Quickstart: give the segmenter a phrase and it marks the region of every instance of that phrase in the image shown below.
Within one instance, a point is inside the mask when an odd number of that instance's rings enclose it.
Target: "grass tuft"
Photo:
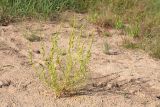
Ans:
[[[41,52],[40,52],[42,56],[41,60],[45,62],[39,67],[38,68],[35,66],[36,64],[33,60],[32,50],[31,52],[30,50],[30,59],[34,69],[36,70],[36,72],[40,78],[41,79],[45,81],[54,91],[57,97],[59,97],[70,96],[72,92],[73,93],[76,92],[79,88],[85,85],[85,81],[87,80],[88,72],[88,66],[90,59],[91,55],[92,39],[90,40],[89,38],[87,41],[83,41],[80,35],[78,36],[77,37],[74,30],[73,30],[70,35],[68,45],[68,47],[65,52],[59,45],[58,42],[59,35],[57,34],[53,35],[52,38],[52,42],[49,53],[48,54],[45,52],[44,43],[42,43],[42,47]],[[89,43],[88,45],[84,43]]]
[[[109,54],[109,51],[110,47],[107,41],[104,43],[104,51],[103,51],[105,54]]]

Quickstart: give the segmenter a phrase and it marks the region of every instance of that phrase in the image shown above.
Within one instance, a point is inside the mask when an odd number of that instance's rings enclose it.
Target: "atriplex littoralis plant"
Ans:
[[[88,39],[85,41],[81,39],[82,30],[80,36],[76,36],[75,31],[73,30],[70,35],[67,49],[65,54],[62,53],[64,53],[60,46],[58,44],[58,38],[59,36],[57,32],[52,38],[51,48],[48,55],[45,51],[45,47],[43,42],[41,48],[42,61],[43,59],[44,63],[41,67],[38,67],[42,69],[37,69],[33,60],[32,52],[30,50],[30,57],[33,67],[36,71],[40,78],[44,80],[51,88],[53,88],[57,97],[61,97],[63,95],[69,94],[78,90],[81,86],[85,85],[85,82],[87,78],[88,71],[87,66],[90,60],[91,54],[91,49],[93,40],[93,36],[91,37],[88,36]],[[86,45],[85,43],[90,43]]]

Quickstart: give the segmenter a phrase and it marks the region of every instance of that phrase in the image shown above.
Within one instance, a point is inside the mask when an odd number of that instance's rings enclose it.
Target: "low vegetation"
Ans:
[[[107,41],[104,43],[104,50],[103,50],[105,54],[109,54],[109,51],[110,47]]]
[[[45,62],[42,64],[41,64],[34,62],[33,57],[32,51],[30,51],[30,57],[31,63],[33,66],[33,67],[40,78],[41,79],[45,81],[52,89],[54,89],[56,96],[59,97],[68,96],[75,93],[80,87],[84,86],[88,76],[88,70],[87,66],[90,60],[91,54],[92,38],[90,38],[86,41],[82,41],[81,35],[77,36],[76,35],[74,31],[72,32],[71,32],[68,44],[68,48],[66,50],[59,46],[58,41],[59,36],[58,33],[54,35],[53,34],[51,46],[49,53],[45,52],[45,47],[44,43],[42,43],[42,47],[41,52],[40,52],[42,56],[41,61]],[[85,44],[86,42],[90,44]],[[39,66],[37,67],[36,65],[38,64]]]
[[[127,48],[128,49],[136,49],[140,48],[141,45],[140,44],[130,40],[126,39],[124,39],[123,42],[123,47]]]
[[[23,18],[30,18],[47,19],[52,19],[57,13],[67,9],[73,10],[79,12],[86,12],[90,4],[91,5],[93,3],[92,0],[87,0],[89,1],[83,0],[1,0],[0,3],[0,18],[1,22],[4,21],[12,21],[16,19]]]
[[[159,32],[160,26],[160,1],[158,0],[106,0],[102,0],[98,2],[97,1],[96,6],[94,6],[90,11],[90,15],[89,17],[90,21],[103,27],[113,27],[119,29],[121,29],[126,32],[127,35],[131,36],[137,40],[138,37],[139,41],[138,44],[135,44],[127,42],[128,46],[134,48],[139,48],[143,49],[148,52],[152,55],[157,58],[160,58],[160,53],[159,42],[157,41],[160,41],[159,36],[160,38],[160,30]]]
[[[138,42],[128,41],[124,41],[124,47],[129,48],[136,49],[134,48],[139,48],[143,49],[156,58],[160,58],[160,12],[160,0],[0,0],[0,25],[6,26],[10,23],[16,21],[26,19],[32,19],[32,18],[40,20],[52,20],[58,16],[61,12],[66,10],[70,10],[83,13],[86,12],[88,13],[88,20],[93,23],[101,27],[110,28],[120,29],[121,30],[134,39],[139,40]],[[41,73],[40,70],[36,70],[39,74],[40,78],[43,78],[47,84],[55,90],[57,96],[61,96],[65,92],[70,92],[76,90],[80,85],[86,79],[87,71],[87,65],[89,62],[90,57],[91,43],[88,49],[85,49],[84,43],[80,42],[81,41],[80,37],[76,38],[74,31],[73,31],[70,36],[69,44],[68,48],[65,53],[64,50],[61,50],[58,44],[58,35],[54,35],[52,39],[52,43],[51,48],[49,54],[45,53],[43,44],[42,46],[42,50],[41,52],[43,61],[46,62],[41,67]],[[27,37],[28,40],[32,42],[36,41],[40,41],[40,38],[35,35],[30,36],[32,37]],[[104,46],[104,52],[108,53],[109,48],[109,44],[105,43]],[[70,25],[79,29],[83,26],[79,25],[75,26],[71,21]],[[104,36],[108,37],[111,35],[107,32],[103,32]],[[30,58],[33,65],[35,69],[34,62],[32,59],[32,52]]]

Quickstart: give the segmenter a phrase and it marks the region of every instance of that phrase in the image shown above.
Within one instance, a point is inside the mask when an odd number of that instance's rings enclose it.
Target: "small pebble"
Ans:
[[[2,80],[1,82],[0,80],[0,88],[2,88],[3,84]]]
[[[36,50],[35,52],[36,54],[40,54],[41,53],[40,50]]]
[[[112,84],[110,83],[108,83],[107,86],[108,89],[111,89],[112,88]]]
[[[7,80],[3,81],[0,81],[0,88],[2,88],[4,86],[9,86],[11,83],[11,81]]]
[[[160,100],[160,96],[155,97]]]
[[[118,55],[120,53],[117,51],[113,50],[109,50],[108,54],[111,55]]]

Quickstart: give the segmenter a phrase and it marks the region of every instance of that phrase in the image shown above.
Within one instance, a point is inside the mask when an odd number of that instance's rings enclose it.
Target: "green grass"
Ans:
[[[126,39],[124,40],[123,41],[123,47],[124,47],[128,49],[136,49],[140,48],[141,45],[137,43],[135,43],[132,41]]]
[[[159,37],[160,37],[160,30],[159,32],[160,26],[160,0],[106,0],[102,0],[96,4],[98,5],[93,7],[90,11],[90,21],[103,27],[111,27],[124,30],[127,34],[127,35],[132,36],[132,37],[137,39],[137,38],[141,41],[141,46],[137,46],[145,50],[155,57],[160,56],[159,48],[159,44],[160,38],[156,38]],[[128,46],[134,48],[136,44],[129,44],[132,46]],[[148,38],[150,42],[148,44]],[[150,51],[151,47],[152,48],[151,53]]]
[[[151,38],[146,38],[142,44],[143,45],[143,49],[147,51],[148,52],[150,52],[148,53],[156,58],[159,58],[160,60],[160,41],[159,43],[160,39],[160,36],[156,36],[158,37],[154,37],[150,39]]]
[[[125,26],[122,20],[118,19],[117,19],[115,23],[115,28],[118,29],[123,29]]]
[[[109,54],[109,51],[110,47],[107,41],[104,43],[104,48],[103,52],[106,54]]]
[[[59,39],[58,41],[59,36],[58,33],[54,35],[53,35],[49,53],[46,53],[45,50],[45,45],[46,44],[42,43],[41,54],[41,59],[44,63],[45,64],[40,64],[38,63],[39,66],[38,67],[34,66],[38,64],[34,61],[32,50],[31,52],[30,50],[30,57],[31,63],[36,72],[40,78],[41,79],[45,81],[45,83],[53,89],[57,97],[60,97],[69,96],[74,93],[80,88],[84,86],[88,76],[88,65],[90,61],[91,54],[92,40],[94,39],[90,38],[89,37],[87,41],[83,41],[80,33],[77,37],[77,35],[74,30],[73,30],[70,35],[70,36],[68,44],[65,51],[62,47],[59,46]],[[90,44],[85,44],[85,43],[89,43]]]
[[[33,18],[33,17],[42,19],[45,18],[45,19],[52,18],[52,15],[53,17],[55,13],[60,12],[67,9],[76,11],[77,12],[86,12],[90,4],[91,6],[91,4],[95,2],[91,0],[57,0],[1,0],[0,3],[0,20],[2,21],[6,19],[6,18],[10,19],[8,20],[15,19],[27,17]]]

